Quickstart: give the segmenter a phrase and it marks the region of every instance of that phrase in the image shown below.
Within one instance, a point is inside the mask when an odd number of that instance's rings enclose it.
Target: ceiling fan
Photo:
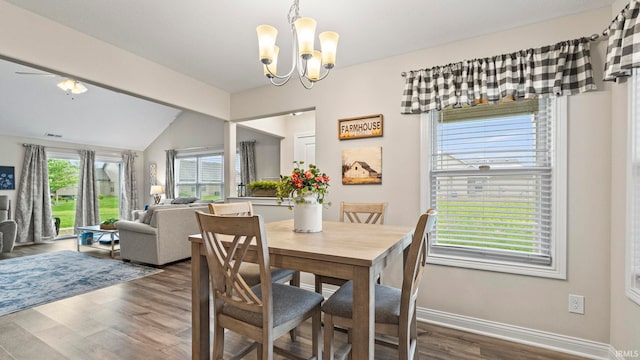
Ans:
[[[57,84],[57,87],[64,91],[68,94],[70,93],[75,95],[84,93],[88,91],[87,87],[85,86],[77,80],[71,78],[67,78]],[[19,75],[46,76],[44,77],[58,77],[59,75],[49,73],[41,72],[32,72],[16,71],[15,73]]]

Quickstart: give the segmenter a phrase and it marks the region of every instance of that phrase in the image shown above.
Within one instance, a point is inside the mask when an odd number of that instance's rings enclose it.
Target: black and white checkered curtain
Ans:
[[[638,21],[638,15],[640,12],[640,1],[632,0],[616,17],[608,28],[604,31],[604,35],[609,35],[604,73],[604,80],[614,80],[619,77],[630,76],[632,68],[636,67],[640,67],[640,24]]]
[[[497,103],[501,101],[528,99],[543,95],[569,95],[597,89],[593,82],[589,39],[583,38],[553,45],[480,59],[468,60],[443,66],[413,71],[406,74],[406,81],[401,103],[401,114],[423,113],[432,110],[440,110],[448,106],[475,105],[483,103]]]

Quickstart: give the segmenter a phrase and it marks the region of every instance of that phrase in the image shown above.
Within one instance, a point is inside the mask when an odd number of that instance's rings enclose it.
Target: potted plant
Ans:
[[[258,181],[254,181],[248,184],[247,188],[252,196],[261,197],[275,197],[277,192],[278,181],[268,180],[262,180]]]
[[[313,164],[309,164],[308,170],[303,167],[304,162],[299,162],[295,161],[295,167],[290,176],[282,176],[277,188],[277,195],[280,204],[286,199],[292,199],[296,205],[293,206],[294,214],[294,231],[299,232],[317,232],[322,231],[322,207],[324,202],[324,198],[328,191],[329,183],[330,178]]]
[[[116,230],[115,223],[119,220],[116,218],[108,218],[107,220],[103,221],[100,225],[100,229],[109,230]]]

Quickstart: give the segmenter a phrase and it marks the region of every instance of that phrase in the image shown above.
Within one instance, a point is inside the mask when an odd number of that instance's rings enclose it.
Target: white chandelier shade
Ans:
[[[287,74],[277,75],[277,64],[279,52],[279,48],[276,44],[278,30],[271,25],[261,25],[256,28],[257,32],[259,48],[259,59],[263,64],[264,74],[275,86],[281,86],[287,83],[296,69],[299,78],[303,86],[307,89],[312,88],[315,82],[324,79],[335,65],[339,35],[335,32],[329,31],[319,34],[321,51],[314,49],[317,23],[313,18],[299,17],[299,0],[295,0],[289,11],[288,18],[292,35],[292,67]]]

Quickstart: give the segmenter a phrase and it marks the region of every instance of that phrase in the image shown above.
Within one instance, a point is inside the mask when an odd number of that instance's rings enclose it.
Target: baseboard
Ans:
[[[417,307],[417,320],[424,322],[478,334],[533,346],[592,359],[603,360],[624,360],[621,354],[612,346],[608,344],[532,329],[496,322],[425,308]],[[322,294],[326,298],[331,296],[334,291],[325,287]],[[314,286],[302,283],[300,287],[310,291],[315,291]]]
[[[608,344],[562,335],[485,320],[424,308],[417,308],[417,320],[460,330],[520,343],[593,359],[602,359],[611,360],[624,358],[618,357],[614,348]]]

